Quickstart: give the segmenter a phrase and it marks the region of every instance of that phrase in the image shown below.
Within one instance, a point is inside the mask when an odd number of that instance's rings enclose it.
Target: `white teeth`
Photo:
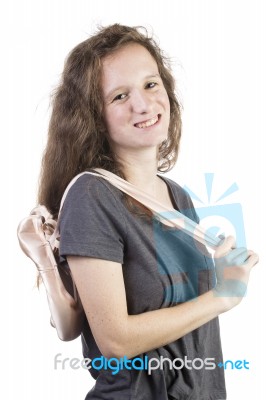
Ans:
[[[145,122],[141,123],[135,124],[136,127],[141,128],[146,128],[155,124],[158,120],[158,116],[155,117]]]

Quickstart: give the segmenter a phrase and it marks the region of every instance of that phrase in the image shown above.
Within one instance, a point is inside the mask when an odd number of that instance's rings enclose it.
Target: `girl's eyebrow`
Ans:
[[[119,86],[117,87],[112,89],[106,94],[105,98],[108,99],[112,98],[112,97],[115,93],[120,91],[124,89],[126,87],[124,86]],[[159,74],[158,73],[154,74],[148,75],[143,78],[144,81],[147,80],[154,78],[161,78]]]

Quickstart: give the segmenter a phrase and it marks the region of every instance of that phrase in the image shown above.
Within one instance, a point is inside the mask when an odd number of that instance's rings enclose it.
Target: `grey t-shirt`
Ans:
[[[143,218],[128,210],[124,194],[104,179],[89,175],[83,175],[71,188],[65,201],[60,219],[60,254],[63,264],[67,255],[77,255],[109,260],[122,264],[128,310],[129,315],[138,314],[171,306],[190,300],[214,287],[215,278],[213,262],[208,252],[182,231],[164,226],[156,219]],[[186,400],[218,400],[226,399],[226,394],[223,370],[216,365],[223,361],[220,338],[218,317],[204,325],[172,343],[136,356],[142,360],[155,358],[161,361],[163,356],[173,360],[177,359],[173,367],[167,362],[163,362],[163,369],[154,370],[149,374],[146,369],[122,369],[115,375],[111,369],[90,369],[91,374],[97,381],[84,400],[167,400],[171,399]],[[175,208],[179,210],[193,220],[199,222],[189,195],[177,184],[168,178],[161,177],[166,183]],[[92,359],[102,356],[86,320],[82,334],[83,356]],[[210,357],[215,367],[207,370],[207,365],[201,362]],[[185,359],[189,360],[188,367],[182,365]]]

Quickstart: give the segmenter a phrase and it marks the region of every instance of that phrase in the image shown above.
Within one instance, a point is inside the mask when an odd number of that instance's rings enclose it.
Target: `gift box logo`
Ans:
[[[213,200],[212,191],[214,177],[214,173],[205,173],[205,182],[207,197],[207,205],[205,205],[203,200],[198,196],[188,187],[184,185],[184,189],[187,191],[194,202],[200,203],[199,207],[195,207],[196,212],[200,219],[200,223],[207,228],[208,232],[214,236],[223,235],[225,236],[232,235],[236,238],[236,247],[246,247],[246,240],[242,207],[240,203],[229,203],[219,204],[232,194],[239,190],[236,183],[231,184],[218,198]]]
[[[212,288],[215,284],[215,278],[214,267],[211,254],[202,246],[200,247],[198,242],[181,230],[162,228],[158,224],[154,223],[154,237],[156,246],[158,271],[165,286],[164,292],[164,300],[166,305],[187,301],[196,297],[207,289],[205,286],[206,279],[202,278],[207,269],[210,273],[208,286]],[[232,235],[236,238],[237,247],[246,247],[246,243],[242,208],[240,203],[230,203],[220,204],[239,189],[235,182],[213,201],[212,190],[214,177],[214,173],[205,173],[205,181],[207,200],[205,203],[191,189],[186,186],[183,187],[189,194],[193,201],[200,203],[199,207],[194,208],[200,220],[200,224],[205,227],[208,232],[214,236],[223,235],[225,236]],[[179,210],[188,217],[191,218],[195,217],[194,209]]]

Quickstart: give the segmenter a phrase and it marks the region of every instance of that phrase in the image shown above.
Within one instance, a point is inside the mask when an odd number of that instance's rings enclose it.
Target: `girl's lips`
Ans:
[[[161,114],[159,114],[154,117],[145,121],[134,124],[135,127],[143,129],[143,128],[147,128],[154,125],[159,121],[160,115]]]

